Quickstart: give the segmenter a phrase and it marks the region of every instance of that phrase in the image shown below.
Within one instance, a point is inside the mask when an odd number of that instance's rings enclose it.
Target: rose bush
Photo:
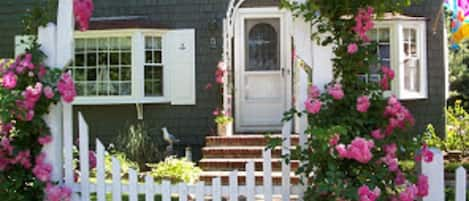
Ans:
[[[62,97],[65,102],[71,102],[76,94],[74,84],[69,73],[65,73],[60,70],[48,68],[42,63],[44,56],[36,44],[26,53],[19,56],[14,60],[0,60],[0,75],[1,79],[0,96],[0,169],[0,196],[2,200],[27,201],[36,200],[41,201],[45,199],[52,201],[70,200],[71,191],[68,187],[59,186],[51,180],[52,165],[46,162],[46,154],[42,151],[43,147],[52,141],[49,128],[43,118],[48,112],[50,106],[59,102]]]
[[[298,169],[297,174],[306,175],[309,181],[305,195],[305,200],[316,200],[343,201],[347,200],[372,201],[378,200],[403,201],[415,200],[428,195],[428,178],[424,175],[419,175],[412,171],[405,170],[400,166],[399,161],[413,159],[425,162],[431,162],[433,155],[421,141],[420,136],[408,132],[408,128],[414,125],[415,120],[405,106],[394,96],[384,97],[383,90],[388,90],[395,73],[386,65],[381,68],[381,81],[371,82],[359,78],[362,75],[367,75],[370,66],[380,65],[375,51],[377,44],[371,41],[368,33],[374,26],[374,20],[385,11],[398,11],[405,6],[410,6],[410,0],[385,1],[364,0],[348,1],[337,4],[329,0],[318,0],[301,3],[282,1],[282,5],[311,22],[319,31],[312,36],[323,45],[333,44],[334,57],[334,81],[323,88],[325,92],[320,92],[321,87],[315,86],[310,87],[308,99],[305,103],[305,111],[292,110],[286,113],[285,119],[290,119],[295,115],[308,115],[309,126],[306,132],[309,135],[305,149],[299,147],[291,154],[297,156],[303,163]],[[286,160],[290,160],[288,155]]]

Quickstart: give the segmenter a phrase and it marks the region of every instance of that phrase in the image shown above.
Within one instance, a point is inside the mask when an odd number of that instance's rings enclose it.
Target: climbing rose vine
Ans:
[[[428,195],[428,176],[416,174],[414,169],[402,166],[402,161],[431,162],[434,154],[421,142],[420,136],[410,132],[409,128],[415,124],[415,120],[407,108],[394,96],[384,96],[383,90],[388,90],[396,74],[389,66],[381,66],[377,59],[376,50],[377,45],[368,34],[375,24],[374,20],[386,11],[398,11],[404,6],[410,6],[410,0],[383,1],[365,0],[344,1],[341,5],[334,5],[335,1],[325,0],[308,1],[299,3],[283,0],[281,4],[297,15],[303,17],[317,27],[318,32],[312,35],[323,45],[333,44],[334,57],[334,80],[326,86],[311,86],[305,104],[305,111],[292,110],[286,113],[285,119],[290,119],[297,115],[308,115],[309,126],[306,132],[309,136],[305,148],[299,147],[292,151],[292,156],[286,156],[289,161],[293,155],[303,162],[296,173],[306,175],[308,180],[305,200],[338,201],[412,201]],[[380,80],[362,79],[369,74],[369,70],[373,66],[380,70]],[[277,144],[273,141],[271,147]]]
[[[81,31],[85,31],[88,30],[89,26],[89,21],[92,15],[92,13],[94,9],[94,5],[92,0],[74,0],[73,2],[73,6],[75,18],[76,22],[79,24],[80,28]]]
[[[73,81],[69,73],[64,73],[59,70],[46,67],[42,62],[44,58],[37,45],[33,45],[31,49],[26,53],[17,57],[16,60],[0,60],[0,67],[0,140],[0,196],[2,200],[13,201],[32,201],[36,200],[61,201],[70,200],[71,190],[65,186],[61,186],[51,180],[52,166],[46,160],[46,154],[42,151],[44,146],[52,142],[49,128],[43,118],[48,113],[49,107],[59,102],[61,98],[66,102],[72,102],[76,94]]]

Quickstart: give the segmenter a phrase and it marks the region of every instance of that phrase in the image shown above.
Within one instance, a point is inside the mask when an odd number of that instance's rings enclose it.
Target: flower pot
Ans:
[[[218,136],[232,136],[233,134],[233,129],[232,127],[233,123],[231,122],[229,122],[225,124],[218,124],[217,126],[217,130]]]

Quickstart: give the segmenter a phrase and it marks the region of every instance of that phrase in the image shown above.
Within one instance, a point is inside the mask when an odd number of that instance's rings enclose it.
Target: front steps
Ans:
[[[236,135],[227,137],[217,136],[210,136],[206,138],[206,147],[202,148],[203,159],[198,162],[203,171],[200,180],[211,185],[212,178],[219,177],[221,178],[222,184],[227,185],[229,182],[229,175],[231,171],[238,170],[238,183],[241,185],[245,185],[246,180],[245,165],[250,160],[254,160],[255,172],[255,181],[256,185],[263,185],[263,174],[262,170],[263,161],[262,154],[267,144],[267,140],[264,135]],[[280,158],[281,154],[281,148],[272,150],[272,181],[274,185],[281,185],[281,173],[282,159]],[[291,168],[292,172],[290,180],[292,184],[299,184],[299,178],[292,173],[299,167],[299,161],[291,161]],[[292,148],[298,144],[299,139],[297,135],[292,135],[291,140]],[[273,138],[281,138],[281,135],[272,135]]]

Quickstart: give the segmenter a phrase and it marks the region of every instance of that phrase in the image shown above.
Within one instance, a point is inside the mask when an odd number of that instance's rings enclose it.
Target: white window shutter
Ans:
[[[180,30],[173,30],[168,32],[164,38],[163,45],[163,60],[166,71],[164,78],[169,76],[169,82],[164,82],[171,86],[164,88],[170,91],[169,95],[172,105],[192,105],[196,104],[196,97],[195,92],[196,88],[195,77],[195,29],[184,29]]]

